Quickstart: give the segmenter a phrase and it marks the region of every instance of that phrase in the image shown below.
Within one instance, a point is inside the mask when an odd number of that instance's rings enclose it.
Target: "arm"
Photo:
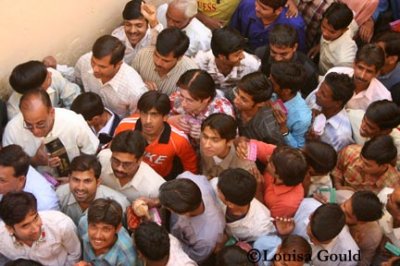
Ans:
[[[69,109],[74,99],[81,93],[81,89],[80,88],[77,84],[69,82],[69,81],[62,76],[59,72],[52,69],[47,70],[50,71],[52,75],[52,80],[51,87],[55,90],[56,90],[62,104],[62,106]]]
[[[76,142],[79,149],[81,153],[90,154],[95,154],[99,146],[99,140],[93,132],[89,127],[88,125],[81,115],[76,116]]]
[[[81,244],[77,235],[77,229],[75,225],[72,220],[68,217],[66,217],[65,222],[66,224],[62,227],[60,228],[62,235],[62,244],[65,249],[67,253],[67,258],[65,264],[66,265],[73,265],[78,262],[81,256]]]
[[[191,145],[187,139],[183,140],[182,140],[181,145],[179,145],[179,149],[177,151],[177,155],[180,159],[182,164],[185,171],[189,171],[196,174],[198,170],[197,167],[197,158],[196,154]]]
[[[261,141],[253,140],[250,141],[254,143],[255,143],[257,147],[257,159],[261,161],[261,162],[265,164],[266,163],[276,147],[275,145],[265,143]]]
[[[209,17],[202,12],[200,11],[197,12],[196,18],[199,20],[211,30],[214,30],[220,28],[224,26],[224,21],[216,18],[213,18]]]
[[[333,182],[334,187],[337,189],[341,189],[344,185],[344,173],[347,166],[345,162],[346,162],[346,153],[345,155],[346,149],[344,149],[338,154],[338,158],[336,166],[331,172],[330,174]]]

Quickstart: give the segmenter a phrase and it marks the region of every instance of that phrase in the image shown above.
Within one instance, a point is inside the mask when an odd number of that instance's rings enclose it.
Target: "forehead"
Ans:
[[[239,87],[238,87],[237,91],[236,91],[238,95],[242,98],[245,98],[251,100],[253,99],[251,95],[244,91]]]
[[[357,61],[359,62],[355,62],[355,63],[356,68],[359,68],[368,70],[372,72],[376,72],[376,68],[375,65],[372,64],[372,65],[367,64],[365,61]]]
[[[378,165],[375,161],[371,160],[369,160],[364,157],[360,154],[360,158],[363,162],[365,165],[373,167],[371,166],[378,166]]]
[[[127,25],[138,25],[147,24],[147,22],[145,18],[143,17],[140,18],[128,20],[124,20],[124,24]]]
[[[186,19],[186,16],[185,16],[183,11],[182,11],[178,8],[172,3],[168,5],[167,13],[167,17],[168,15],[172,15],[174,16],[170,18],[173,18],[174,20],[185,19]]]
[[[136,156],[133,154],[122,152],[112,152],[112,157],[113,157],[123,162],[136,162]]]
[[[149,109],[151,110],[145,111],[140,111],[141,114],[148,114],[157,115],[157,114],[161,115],[157,110],[157,109],[153,107],[154,108]]]
[[[27,122],[37,122],[37,121],[46,119],[49,114],[49,108],[44,105],[41,101],[37,100],[34,101],[29,103],[29,105],[23,106],[21,109],[22,114],[24,118]]]
[[[32,210],[25,216],[24,220],[19,223],[15,224],[14,227],[22,227],[31,223],[35,220],[36,216],[38,216],[38,212],[36,210]]]
[[[202,133],[207,137],[212,138],[221,138],[219,133],[214,129],[213,129],[208,126],[207,126],[203,129]]]
[[[101,58],[97,58],[94,56],[93,55],[91,61],[97,64],[97,65],[108,66],[112,64],[110,64],[111,60],[111,55],[107,55]]]
[[[15,173],[15,171],[13,167],[9,166],[1,166],[0,164],[0,178],[14,177]]]
[[[270,51],[274,52],[275,53],[285,53],[292,52],[294,49],[294,47],[287,46],[281,45],[275,45],[271,44],[270,47]]]
[[[83,171],[72,171],[71,176],[72,177],[79,179],[95,179],[95,175],[93,169],[89,169],[91,170]]]
[[[115,225],[105,223],[103,222],[91,222],[89,221],[88,225],[90,225],[88,226],[92,228],[105,229],[111,230],[113,229],[117,229],[113,226]]]
[[[174,55],[174,54],[175,53],[171,52],[167,55],[162,55],[156,50],[154,50],[154,55],[162,59],[163,60],[168,62],[169,61],[171,62],[177,59]]]
[[[326,96],[327,95],[331,96],[332,94],[332,92],[330,86],[326,83],[328,82],[324,81],[321,84],[320,89],[319,87],[319,91],[323,92]]]

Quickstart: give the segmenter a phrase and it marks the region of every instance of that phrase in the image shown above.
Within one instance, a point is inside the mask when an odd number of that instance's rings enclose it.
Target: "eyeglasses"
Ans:
[[[31,124],[26,122],[27,121],[23,121],[23,126],[25,129],[32,130],[35,128],[38,129],[43,129],[47,127],[48,127],[48,121],[46,120],[42,121],[41,121],[35,124]]]
[[[121,165],[123,169],[128,171],[133,169],[138,163],[139,162],[122,162],[116,158],[115,157],[111,157],[111,163],[113,167],[119,167]]]

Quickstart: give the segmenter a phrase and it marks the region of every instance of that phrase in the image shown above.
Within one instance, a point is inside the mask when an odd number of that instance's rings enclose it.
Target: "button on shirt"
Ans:
[[[12,261],[20,258],[33,260],[39,262],[44,265],[59,266],[71,266],[78,262],[81,256],[81,245],[77,235],[76,227],[71,219],[62,213],[57,211],[44,211],[39,213],[42,223],[42,232],[40,238],[30,247],[16,240],[16,238],[10,235],[3,222],[0,222],[0,253],[2,254]]]
[[[111,165],[110,159],[112,153],[110,149],[105,149],[99,153],[98,157],[102,167],[101,180],[103,184],[125,195],[131,202],[142,196],[147,197],[153,198],[158,196],[159,187],[166,181],[147,164],[142,161],[137,171],[130,182],[129,182],[122,187],[119,181],[114,175]]]
[[[137,72],[125,63],[122,63],[119,70],[111,80],[103,84],[101,80],[96,78],[93,73],[93,70],[91,66],[91,61],[92,53],[90,52],[82,56],[78,61],[75,67],[75,74],[77,78],[82,80],[85,91],[90,91],[99,94],[103,101],[104,105],[110,109],[122,118],[136,111],[137,107],[137,103],[141,95],[147,91],[147,89],[142,79]]]

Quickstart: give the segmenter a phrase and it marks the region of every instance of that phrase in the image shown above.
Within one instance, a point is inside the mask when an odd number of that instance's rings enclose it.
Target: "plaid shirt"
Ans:
[[[381,176],[377,178],[377,177],[365,174],[362,168],[362,159],[360,158],[362,146],[355,144],[346,147],[339,153],[337,165],[331,174],[334,179],[339,181],[340,185],[349,186],[357,190],[370,190],[377,193],[385,187],[396,187],[400,185],[400,173],[390,164],[388,168]]]

